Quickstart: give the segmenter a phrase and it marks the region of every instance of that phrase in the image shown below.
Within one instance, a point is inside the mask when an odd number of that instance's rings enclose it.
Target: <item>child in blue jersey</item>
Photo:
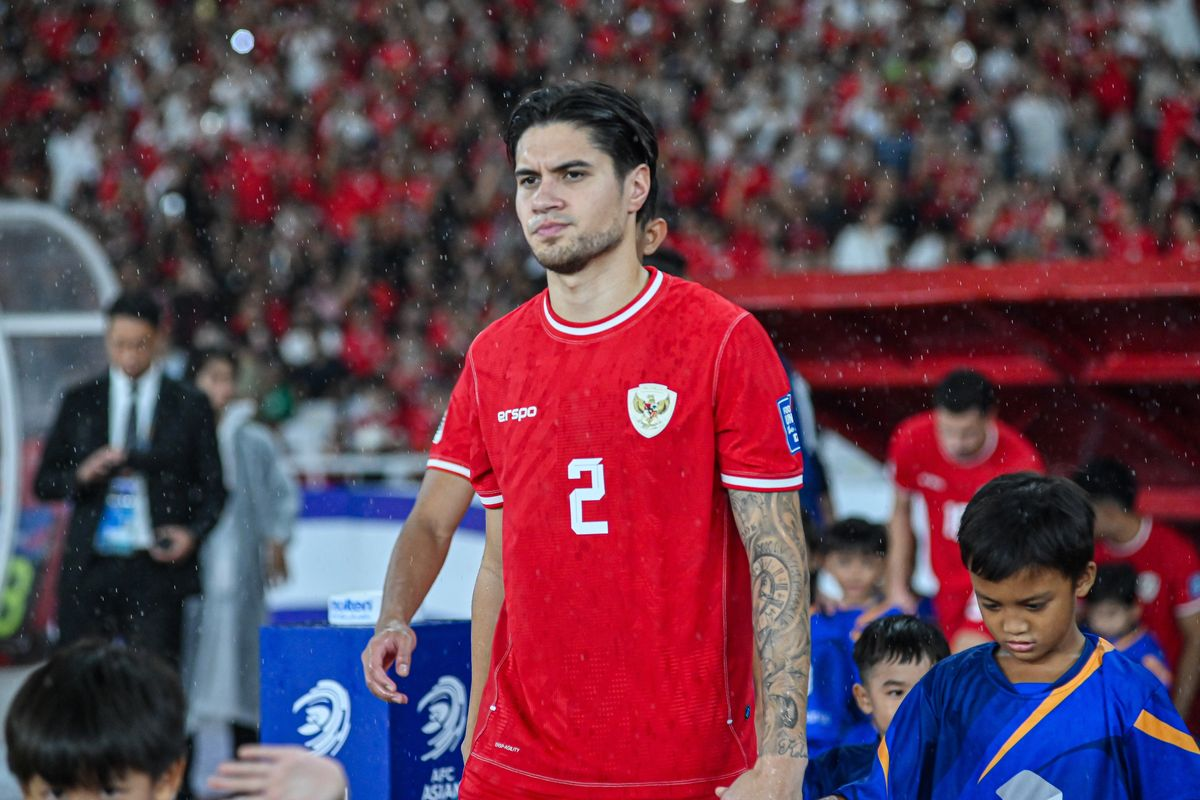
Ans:
[[[840,600],[825,602],[810,615],[812,634],[812,662],[807,718],[807,732],[810,754],[815,756],[834,746],[874,742],[877,736],[868,716],[862,713],[855,702],[853,688],[859,678],[853,656],[854,642],[873,619],[900,612],[883,601],[881,586],[885,565],[887,534],[883,526],[856,518],[849,518],[825,527],[821,540],[822,570],[835,581],[840,592]]]
[[[1152,675],[1115,652],[1108,642],[1080,631],[1075,618],[1076,599],[1086,596],[1094,582],[1093,511],[1086,495],[1068,480],[1018,472],[993,479],[974,496],[963,515],[959,535],[960,552],[971,577],[985,624],[996,641],[954,655],[932,668],[905,699],[880,745],[869,778],[839,789],[836,795],[848,799],[939,800],[1134,800],[1138,798],[1200,799],[1200,749],[1188,733],[1161,684]]]
[[[884,735],[903,699],[924,674],[935,664],[949,656],[949,647],[940,629],[914,616],[896,615],[879,618],[867,625],[855,644],[853,654],[861,681],[853,686],[854,698],[860,710],[870,718],[877,735],[872,743],[852,744],[834,748],[813,759],[805,772],[804,798],[821,798],[841,786],[867,776],[870,772],[878,745],[878,737]]]
[[[885,602],[881,587],[886,566],[887,534],[884,526],[851,516],[825,528],[821,541],[824,571],[835,580],[841,591],[840,599],[831,605],[830,616],[835,616],[844,628],[849,639],[853,642],[870,622],[881,616],[899,611]]]
[[[1137,596],[1138,575],[1133,565],[1122,561],[1098,566],[1096,580],[1086,602],[1085,622],[1089,630],[1112,643],[1116,650],[1147,669],[1169,690],[1173,677],[1168,667],[1164,653],[1152,633],[1141,625],[1142,609]]]

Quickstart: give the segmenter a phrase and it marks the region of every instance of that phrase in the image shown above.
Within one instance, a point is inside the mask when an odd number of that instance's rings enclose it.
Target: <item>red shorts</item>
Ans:
[[[474,771],[464,772],[458,796],[461,800],[514,800],[518,798],[522,800],[569,800],[580,795],[572,793],[568,795],[553,795],[536,792],[523,788],[519,792],[495,786],[491,782],[480,779]],[[616,800],[620,795],[612,792],[621,792],[621,787],[617,786],[597,793],[595,797],[610,797]],[[712,800],[715,796],[714,791],[708,791],[687,800]],[[727,783],[733,783],[731,778]]]

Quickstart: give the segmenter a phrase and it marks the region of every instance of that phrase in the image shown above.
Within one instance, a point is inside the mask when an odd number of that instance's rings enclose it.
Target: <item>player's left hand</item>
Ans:
[[[716,788],[716,796],[725,800],[792,800],[801,796],[804,772],[808,763],[808,759],[786,756],[760,756],[754,767],[737,778],[731,786]]]

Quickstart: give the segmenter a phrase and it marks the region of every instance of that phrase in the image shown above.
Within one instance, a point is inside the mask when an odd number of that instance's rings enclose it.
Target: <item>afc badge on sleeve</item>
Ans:
[[[778,399],[777,404],[789,451],[793,455],[801,451],[802,443],[792,404],[792,397],[789,393]]]
[[[646,438],[653,438],[663,431],[673,416],[678,394],[664,385],[651,383],[643,383],[636,387],[628,390],[628,412],[635,431]]]

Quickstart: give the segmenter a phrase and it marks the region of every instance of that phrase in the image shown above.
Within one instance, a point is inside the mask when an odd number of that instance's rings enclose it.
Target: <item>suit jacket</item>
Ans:
[[[163,375],[154,414],[148,449],[130,454],[129,466],[146,478],[151,521],[154,526],[170,524],[187,527],[197,538],[197,549],[190,558],[164,570],[173,589],[181,596],[199,592],[197,558],[199,545],[218,520],[226,497],[211,405],[203,394]],[[47,442],[35,480],[34,493],[42,500],[71,500],[74,504],[63,561],[61,590],[77,585],[94,558],[92,543],[107,500],[108,480],[79,486],[75,473],[82,460],[109,443],[109,412],[110,380],[107,372],[67,390]]]

